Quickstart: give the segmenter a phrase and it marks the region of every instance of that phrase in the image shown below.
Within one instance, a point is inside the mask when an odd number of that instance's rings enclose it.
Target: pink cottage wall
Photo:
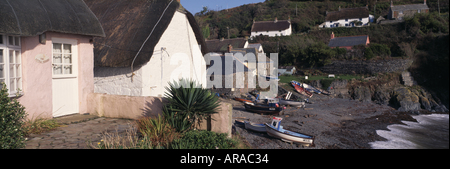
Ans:
[[[27,119],[42,118],[53,118],[52,95],[52,38],[76,39],[78,43],[78,72],[79,110],[79,114],[88,113],[89,107],[87,95],[94,92],[93,67],[93,44],[89,42],[92,37],[88,36],[68,34],[50,32],[46,32],[46,44],[39,43],[39,37],[37,36],[21,38],[22,51],[22,77],[23,79],[22,84],[23,96],[17,99],[26,109],[28,115]]]

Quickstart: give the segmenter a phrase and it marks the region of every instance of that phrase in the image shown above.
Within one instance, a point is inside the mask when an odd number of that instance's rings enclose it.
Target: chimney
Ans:
[[[424,5],[426,5],[426,0],[424,0]]]
[[[278,21],[277,17],[275,17],[275,23],[279,22]]]
[[[341,11],[341,7],[339,5],[339,11]]]
[[[331,39],[334,39],[335,37],[334,32],[332,32],[331,37]]]
[[[391,0],[391,6],[389,7],[395,7],[393,5],[393,1]]]
[[[228,44],[228,48],[227,49],[228,53],[231,53],[232,48],[233,48],[231,44]]]
[[[177,0],[178,3],[180,3],[180,0]]]

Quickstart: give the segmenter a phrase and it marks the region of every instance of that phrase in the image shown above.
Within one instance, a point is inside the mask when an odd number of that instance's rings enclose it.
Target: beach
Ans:
[[[233,132],[238,134],[247,141],[250,146],[254,149],[371,149],[371,142],[387,141],[388,140],[377,134],[377,130],[388,130],[388,126],[395,124],[405,125],[404,121],[413,122],[417,122],[417,120],[411,116],[413,114],[406,112],[400,112],[389,106],[376,104],[372,102],[362,102],[349,99],[335,98],[323,95],[315,95],[309,100],[312,104],[306,104],[305,108],[288,107],[281,115],[275,115],[284,119],[280,122],[285,129],[300,133],[311,135],[315,136],[314,146],[309,147],[288,143],[276,138],[271,137],[265,133],[260,133],[247,130],[243,127],[234,123],[233,128]],[[254,113],[246,111],[242,103],[228,99],[223,99],[227,102],[233,104],[233,119],[242,119],[258,123],[270,123],[274,116]]]

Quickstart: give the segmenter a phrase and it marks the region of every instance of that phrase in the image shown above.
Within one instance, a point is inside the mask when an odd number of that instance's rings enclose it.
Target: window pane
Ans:
[[[23,91],[22,85],[21,78],[17,78],[16,80],[17,88],[22,90]]]
[[[4,79],[0,79],[0,87],[4,87],[2,85],[2,83],[5,83],[5,80]]]
[[[62,63],[62,54],[54,54],[53,59],[53,63]]]
[[[64,53],[72,53],[71,49],[71,45],[69,44],[64,44]]]
[[[4,72],[4,65],[2,64],[0,64],[0,79],[4,78],[5,77],[4,74],[5,70]]]
[[[14,50],[10,50],[9,53],[9,63],[14,63],[14,52],[15,54]]]
[[[68,65],[64,66],[64,74],[72,74],[72,66],[71,65]]]
[[[20,37],[14,37],[15,39],[15,46],[20,46]]]
[[[21,68],[19,64],[16,64],[16,77],[21,77],[21,69],[19,68]]]
[[[11,92],[15,92],[16,91],[15,84],[15,79],[10,79],[10,84],[9,87],[8,85],[9,89],[10,94]]]
[[[58,43],[54,43],[53,46],[53,52],[56,53],[62,53],[61,46],[63,44]]]
[[[54,75],[61,75],[62,73],[62,65],[54,65],[53,68]]]
[[[70,54],[65,54],[64,57],[64,63],[71,64],[72,62],[72,55]]]
[[[3,55],[3,51],[1,48],[0,50],[0,63],[4,63]]]
[[[15,68],[14,64],[10,64],[9,70],[10,72],[10,77],[15,77],[15,73],[14,68]]]
[[[15,51],[15,62],[16,64],[20,64],[21,62],[20,51]]]
[[[8,36],[9,44],[10,45],[14,45],[13,40],[14,42],[14,38],[12,36]]]
[[[3,44],[3,35],[0,35],[0,44]]]

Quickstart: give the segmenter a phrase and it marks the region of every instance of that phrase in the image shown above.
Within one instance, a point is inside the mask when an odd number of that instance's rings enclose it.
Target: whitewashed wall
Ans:
[[[271,37],[280,36],[290,36],[292,33],[292,26],[290,25],[288,29],[284,30],[283,30],[280,32],[279,30],[275,31],[269,31],[251,32],[251,37],[254,37],[262,35],[260,34]]]
[[[337,20],[339,21],[333,21],[331,24],[330,21],[325,22],[319,26],[327,25],[326,26],[326,28],[330,28],[330,26],[335,24],[338,23],[339,23],[339,27],[346,27],[346,26],[344,25],[346,24],[350,24],[347,27],[352,27],[351,26],[351,22],[355,20],[359,21],[359,18],[350,18],[352,19],[348,19],[348,21],[345,21],[345,19]],[[362,21],[361,21],[363,24],[364,25],[368,23],[369,23],[369,17],[365,18],[362,18]],[[322,28],[321,26],[320,28]],[[356,28],[356,25],[355,26]]]
[[[197,81],[205,87],[206,85],[206,68],[204,59],[192,28],[189,23],[185,14],[177,11],[174,16],[171,22],[158,43],[155,47],[153,56],[150,61],[139,69],[134,71],[135,75],[132,83],[130,76],[131,75],[130,68],[96,68],[95,73],[95,93],[102,93],[118,95],[139,96],[153,96],[160,97],[164,96],[165,89],[164,87],[168,86],[168,82],[173,82],[174,79],[183,78],[192,79]]]

